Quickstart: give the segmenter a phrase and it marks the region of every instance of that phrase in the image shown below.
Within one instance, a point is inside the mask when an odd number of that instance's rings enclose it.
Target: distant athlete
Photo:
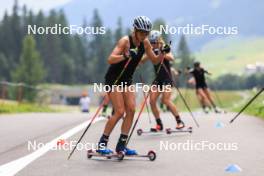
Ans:
[[[194,68],[192,69],[188,68],[186,72],[190,74],[194,77],[190,79],[189,80],[188,82],[196,87],[196,94],[201,105],[205,113],[209,113],[208,108],[211,109],[211,107],[213,107],[215,112],[218,113],[220,113],[220,111],[216,106],[213,100],[209,89],[206,82],[205,74],[212,75],[209,72],[200,66],[200,62],[195,62],[194,64]]]

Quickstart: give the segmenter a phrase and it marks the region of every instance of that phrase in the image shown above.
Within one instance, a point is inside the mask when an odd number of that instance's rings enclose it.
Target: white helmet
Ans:
[[[133,27],[138,30],[147,31],[145,32],[150,32],[152,28],[152,24],[149,18],[145,16],[139,16],[134,19]]]
[[[160,37],[161,37],[161,33],[160,32],[156,30],[152,30],[150,34],[149,39],[150,43],[152,43],[157,42]]]

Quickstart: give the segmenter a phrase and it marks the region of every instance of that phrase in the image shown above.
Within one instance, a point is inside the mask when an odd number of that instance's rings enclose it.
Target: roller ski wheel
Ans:
[[[123,160],[125,156],[125,152],[123,151],[119,151],[117,154],[117,158],[120,162],[121,161]]]
[[[93,155],[92,156],[93,151],[92,150],[88,150],[87,153],[87,158],[90,159],[91,159]]]
[[[137,131],[137,135],[140,136],[142,135],[143,131],[142,129],[138,129]]]
[[[171,134],[171,128],[167,128],[166,130],[166,134]]]
[[[192,134],[193,130],[193,128],[192,127],[188,127],[187,130],[189,130],[189,133]]]
[[[147,154],[150,161],[154,161],[156,158],[156,153],[155,152],[151,150],[152,151],[147,152],[149,153]]]

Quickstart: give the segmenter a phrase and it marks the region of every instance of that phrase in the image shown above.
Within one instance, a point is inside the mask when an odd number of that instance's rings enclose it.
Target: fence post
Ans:
[[[1,82],[2,88],[1,97],[3,100],[3,102],[6,98],[7,92],[7,86],[6,82]]]
[[[18,87],[17,96],[17,100],[20,104],[22,102],[23,94],[23,84],[21,83],[19,83]]]

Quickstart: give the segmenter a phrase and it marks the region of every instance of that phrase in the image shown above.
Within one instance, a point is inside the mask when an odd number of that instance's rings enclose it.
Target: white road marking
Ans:
[[[38,158],[46,153],[55,146],[57,145],[57,141],[60,139],[66,139],[72,136],[77,133],[81,130],[87,127],[88,123],[90,123],[90,119],[88,122],[85,122],[69,130],[63,134],[49,142],[44,146],[32,153],[20,158],[0,166],[0,176],[13,176],[32,162]],[[106,119],[102,117],[99,117],[95,119],[93,123]]]

